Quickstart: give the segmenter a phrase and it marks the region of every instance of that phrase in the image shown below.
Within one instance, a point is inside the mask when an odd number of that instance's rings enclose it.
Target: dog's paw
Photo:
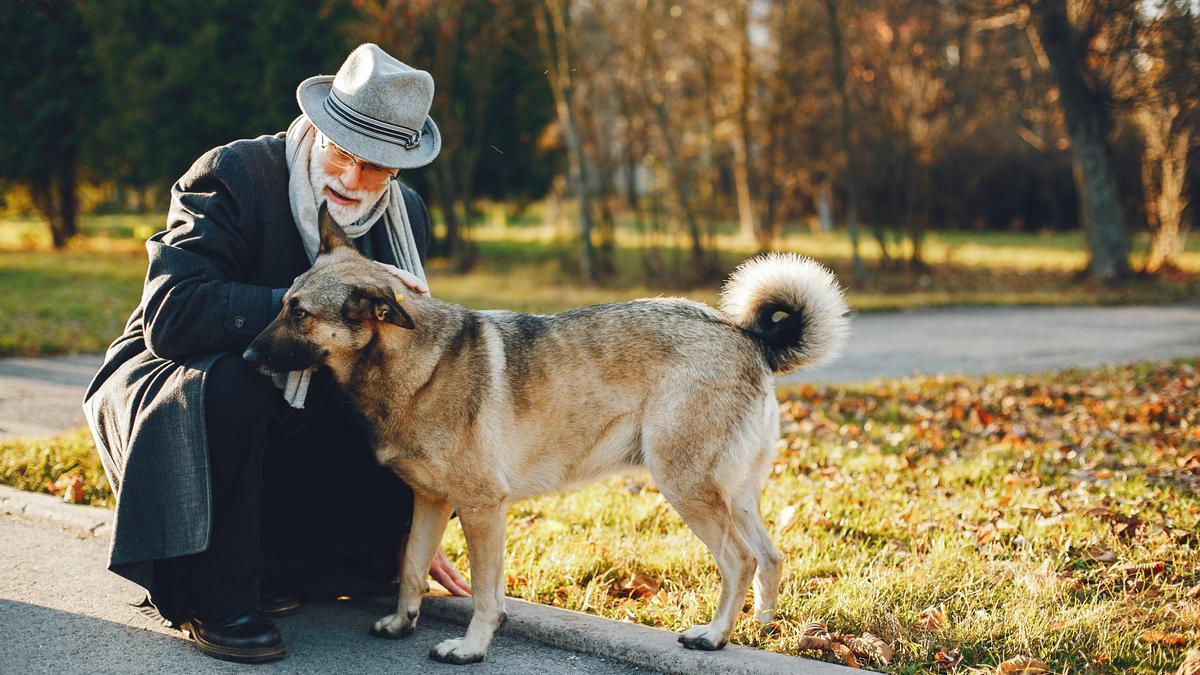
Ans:
[[[725,646],[727,641],[723,633],[713,628],[708,624],[694,626],[683,633],[677,640],[686,648],[698,650],[711,651],[719,650]]]
[[[446,640],[434,646],[429,653],[430,658],[439,662],[459,665],[479,662],[483,660],[486,655],[486,650],[471,649],[466,644],[465,638],[458,638]]]
[[[398,639],[412,634],[416,627],[416,616],[410,617],[395,613],[381,618],[373,624],[369,632],[373,636],[388,639]]]

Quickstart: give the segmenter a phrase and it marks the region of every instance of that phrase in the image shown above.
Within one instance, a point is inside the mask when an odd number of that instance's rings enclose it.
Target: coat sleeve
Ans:
[[[146,348],[159,357],[179,361],[198,355],[220,351],[240,351],[272,320],[284,291],[242,281],[260,250],[261,234],[250,193],[251,184],[242,159],[227,146],[205,153],[172,188],[166,229],[147,240],[149,264],[143,295]]]

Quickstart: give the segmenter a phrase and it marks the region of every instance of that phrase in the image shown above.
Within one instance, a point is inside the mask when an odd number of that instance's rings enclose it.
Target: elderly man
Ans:
[[[296,93],[302,113],[283,134],[233,142],[207,152],[173,185],[166,229],[148,239],[149,266],[142,298],[85,395],[84,409],[118,501],[108,567],[146,588],[161,616],[185,629],[202,653],[245,663],[284,657],[283,641],[271,618],[299,610],[299,597],[383,592],[390,589],[411,512],[411,491],[396,476],[378,466],[343,397],[323,372],[298,372],[277,383],[250,368],[239,355],[278,312],[285,289],[312,264],[318,250],[317,213],[322,201],[362,253],[392,268],[412,289],[425,292],[423,265],[430,237],[429,215],[419,195],[396,179],[399,170],[427,165],[440,151],[440,135],[428,113],[435,88],[432,78],[367,43],[353,51],[334,77],[318,75],[301,83]],[[453,592],[467,593],[466,585],[441,554],[434,562],[433,575]]]

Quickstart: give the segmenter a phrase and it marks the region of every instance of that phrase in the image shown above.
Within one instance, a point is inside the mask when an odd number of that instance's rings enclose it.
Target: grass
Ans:
[[[1200,300],[1200,237],[1192,237],[1180,273],[1168,278],[1136,279],[1121,288],[1110,288],[1075,278],[1087,259],[1080,233],[1036,235],[980,232],[933,232],[924,245],[928,271],[874,270],[866,282],[852,283],[848,240],[843,234],[788,231],[777,248],[807,254],[828,263],[849,286],[850,305],[859,312],[962,305],[1041,305],[1155,303]],[[0,218],[0,356],[102,351],[118,334],[139,298],[146,267],[143,240],[162,224],[159,216],[105,215],[82,218],[81,233],[65,252],[50,252],[44,226],[32,219]],[[569,234],[532,220],[504,226],[503,219],[491,218],[471,231],[480,262],[469,272],[456,272],[444,259],[431,262],[428,272],[435,295],[471,307],[553,312],[581,305],[660,295],[683,295],[712,304],[716,302],[720,279],[698,275],[679,237],[645,235],[631,226],[618,230],[611,277],[599,285],[578,282],[576,254]],[[715,237],[720,255],[715,267],[726,273],[755,251],[728,232]],[[863,256],[869,265],[876,265],[880,252],[874,240],[863,240]],[[1145,250],[1144,236],[1134,248]]]
[[[1200,637],[1200,361],[1020,377],[916,378],[841,387],[801,387],[780,390],[784,435],[764,491],[763,510],[773,537],[786,558],[779,620],[764,632],[746,615],[736,625],[733,641],[785,653],[837,660],[827,652],[801,649],[802,627],[818,619],[836,633],[877,635],[896,651],[890,663],[869,660],[863,665],[895,672],[935,672],[940,660],[967,667],[992,667],[1018,655],[1040,659],[1057,672],[1150,672],[1174,669]],[[719,579],[710,556],[644,475],[633,473],[574,491],[519,503],[510,510],[507,533],[507,591],[510,596],[678,631],[707,620],[717,597]],[[0,473],[6,483],[61,492],[74,483],[94,487],[93,499],[108,502],[86,434],[74,433],[47,441],[0,442]],[[452,525],[446,547],[460,568],[466,565],[461,530]],[[64,471],[79,478],[60,480]]]

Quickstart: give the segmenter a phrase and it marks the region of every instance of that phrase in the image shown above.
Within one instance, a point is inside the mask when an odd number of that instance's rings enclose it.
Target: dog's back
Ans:
[[[628,466],[652,463],[674,465],[682,458],[646,455],[659,448],[645,438],[666,426],[684,424],[697,435],[713,440],[729,436],[751,410],[756,410],[773,389],[773,378],[761,349],[747,333],[732,324],[724,315],[704,305],[682,299],[653,299],[592,306],[554,315],[531,315],[507,312],[480,313],[502,343],[503,355],[490,379],[490,397],[508,422],[502,430],[507,482],[517,498],[557,490]]]

